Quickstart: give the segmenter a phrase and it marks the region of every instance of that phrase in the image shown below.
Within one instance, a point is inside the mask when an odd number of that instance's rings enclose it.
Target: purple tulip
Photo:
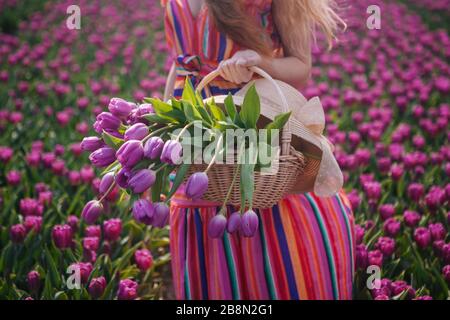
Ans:
[[[136,107],[137,106],[132,103],[128,102],[120,98],[112,98],[108,106],[108,110],[114,115],[121,118],[126,118]]]
[[[82,211],[81,216],[88,224],[93,224],[99,217],[102,214],[103,210],[103,206],[99,201],[95,200],[90,200],[85,206]]]
[[[110,173],[105,174],[101,180],[99,187],[99,191],[101,194],[105,194],[109,189],[114,182],[115,179],[114,174],[113,172],[108,172]]]
[[[149,201],[145,199],[141,199],[135,202],[134,201],[132,212],[133,210],[133,216],[135,220],[146,225],[151,225],[153,221],[153,218],[155,209],[153,204]]]
[[[245,237],[251,237],[255,236],[259,226],[259,219],[257,215],[254,211],[250,210],[246,212],[245,212],[243,216],[242,217],[242,227],[241,229]]]
[[[388,218],[390,219],[386,220],[383,226],[384,232],[389,236],[394,237],[399,234],[401,227],[401,223],[393,218]]]
[[[443,273],[444,278],[449,285],[450,285],[450,265],[445,265],[447,266],[444,266],[442,270],[442,275]]]
[[[429,230],[433,240],[444,240],[446,236],[447,232],[443,224],[441,223],[436,223],[432,224],[429,224],[428,229]]]
[[[392,293],[395,297],[396,296],[406,291],[409,294],[407,295],[410,299],[411,298],[415,296],[415,290],[409,285],[404,281],[400,280],[399,280],[392,282],[391,287]]]
[[[161,138],[157,137],[152,137],[145,143],[144,148],[144,156],[149,159],[154,160],[160,157],[162,151],[164,147],[164,142]]]
[[[24,220],[23,224],[28,232],[32,230],[37,233],[40,232],[42,225],[42,217],[38,216],[26,216]]]
[[[171,165],[177,165],[181,163],[182,157],[182,146],[180,142],[174,140],[170,140],[165,143],[161,155],[161,161],[165,163],[167,163]]]
[[[115,178],[116,182],[120,187],[124,189],[128,188],[128,182],[131,175],[132,175],[130,170],[127,168],[122,168],[117,174]]]
[[[85,229],[85,236],[88,237],[101,237],[101,227],[97,225],[90,225],[92,226],[87,226]]]
[[[117,296],[119,300],[133,300],[137,298],[137,293],[138,285],[136,282],[129,279],[125,279],[120,281]]]
[[[90,282],[88,289],[90,296],[94,299],[96,299],[102,296],[106,288],[106,281],[105,277],[102,276],[97,278],[93,278]]]
[[[395,240],[391,238],[387,237],[380,237],[377,241],[376,245],[374,246],[378,249],[383,253],[383,256],[391,256],[395,251]]]
[[[418,183],[412,183],[408,186],[407,191],[407,193],[410,199],[416,202],[419,201],[424,194],[424,187],[422,184]]]
[[[73,238],[73,233],[71,227],[68,225],[57,225],[53,227],[52,234],[52,238],[54,243],[57,248],[62,249],[66,249],[71,247],[72,246]]]
[[[136,264],[141,271],[144,272],[151,268],[151,267],[153,263],[153,259],[152,255],[150,251],[146,249],[141,249],[143,250],[137,250],[134,255],[134,257]]]
[[[91,274],[93,270],[93,267],[91,263],[87,262],[78,262],[70,265],[71,269],[74,270],[78,269],[80,273],[80,279],[82,284],[86,284],[88,281]]]
[[[97,150],[105,145],[105,144],[101,138],[94,136],[90,137],[86,137],[82,140],[81,145],[81,149],[84,151],[88,151],[92,152]]]
[[[382,220],[386,220],[389,218],[393,217],[395,213],[395,209],[394,205],[390,204],[384,204],[380,206],[379,210]]]
[[[27,275],[27,282],[28,288],[30,292],[36,293],[39,291],[40,285],[40,275],[37,271],[33,270],[34,271],[30,271]]]
[[[105,130],[106,131],[110,131],[115,132],[119,128],[121,124],[121,120],[117,117],[111,113],[107,112],[102,112],[97,116],[96,121],[94,124],[94,128],[97,133],[101,133]]]
[[[105,239],[113,242],[118,240],[120,236],[122,229],[122,221],[119,219],[111,219],[103,222],[103,230]]]
[[[100,241],[99,237],[86,237],[82,239],[83,249],[90,251],[97,251],[99,247],[100,243]]]
[[[208,189],[208,177],[206,173],[204,172],[197,172],[190,176],[190,177],[187,182],[185,189],[186,196],[191,199],[196,200],[200,199]]]
[[[116,154],[115,150],[109,147],[102,147],[89,155],[89,159],[94,166],[99,168],[106,167],[113,163],[116,159]]]
[[[413,227],[417,226],[421,219],[421,215],[418,213],[414,211],[408,211],[408,210],[404,212],[403,216],[405,224],[409,227]]]
[[[144,192],[150,188],[154,184],[156,179],[156,175],[154,171],[147,169],[142,169],[135,174],[129,179],[128,184],[129,188],[131,188],[132,192],[135,194],[139,194]]]
[[[208,224],[208,234],[210,238],[221,238],[223,235],[225,231],[227,225],[227,221],[226,217],[221,214],[218,214],[211,219]]]
[[[142,159],[144,154],[143,147],[141,141],[137,140],[129,140],[122,145],[119,149],[116,154],[117,160],[125,167],[131,168],[137,164]]]
[[[170,208],[164,203],[160,202],[162,203],[156,203],[154,206],[154,213],[152,225],[158,228],[162,228],[167,225],[167,221],[169,217]]]
[[[430,245],[431,241],[431,235],[430,231],[426,228],[422,227],[418,227],[414,232],[414,239],[418,246],[423,249]]]
[[[228,217],[227,228],[228,233],[232,234],[240,230],[241,229],[242,221],[241,215],[240,212],[235,212]]]
[[[366,229],[359,225],[355,225],[355,234],[356,242],[357,244],[361,244],[363,241],[365,235]]]
[[[375,265],[381,267],[382,267],[383,259],[383,253],[379,250],[368,251],[368,265]]]
[[[26,234],[26,229],[24,225],[20,224],[16,224],[16,225],[11,226],[10,231],[10,236],[13,243],[21,243],[24,241]]]
[[[141,140],[145,138],[148,135],[149,131],[148,127],[144,124],[142,123],[137,123],[129,127],[125,132],[124,137],[125,141],[134,140]]]
[[[355,254],[356,260],[356,267],[359,269],[366,269],[368,265],[368,252],[366,246],[363,244],[361,244],[356,246]]]

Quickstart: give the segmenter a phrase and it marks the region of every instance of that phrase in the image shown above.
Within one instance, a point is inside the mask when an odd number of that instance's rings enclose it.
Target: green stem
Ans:
[[[215,153],[211,161],[205,171],[206,174],[210,169],[214,163],[219,153],[219,146],[221,143],[223,139],[223,135],[221,134],[218,140],[216,147]]]
[[[239,174],[239,166],[238,166],[234,174],[233,179],[229,188],[223,204],[219,213],[219,214],[223,214],[224,210],[225,211],[227,203],[231,195],[232,190],[237,178]]]
[[[157,173],[168,166],[169,164],[166,163],[164,164],[154,171],[156,175],[156,173]]]
[[[106,192],[105,193],[100,199],[99,202],[103,202],[103,201],[109,194],[114,188],[116,184],[116,182],[113,182]]]
[[[194,121],[188,124],[181,130],[179,134],[176,138],[175,141],[179,141],[179,140],[183,134],[184,134],[186,130],[196,123],[201,121],[197,120],[199,121],[195,120],[197,121]]]
[[[154,131],[145,137],[142,141],[143,144],[149,139],[154,136],[158,134],[174,127],[173,125],[169,125],[167,126],[162,128],[155,131]]]

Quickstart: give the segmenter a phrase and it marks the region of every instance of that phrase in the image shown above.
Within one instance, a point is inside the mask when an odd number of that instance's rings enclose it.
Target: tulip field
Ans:
[[[174,295],[171,285],[169,235],[164,208],[160,207],[161,221],[150,223],[130,209],[130,199],[100,175],[115,159],[106,146],[121,138],[109,134],[100,139],[98,133],[112,126],[125,131],[153,110],[146,97],[161,98],[169,69],[172,62],[165,40],[162,9],[159,0],[120,0],[36,1],[0,0],[0,299],[30,300],[47,299],[172,299]],[[345,187],[355,215],[355,267],[354,298],[384,300],[421,299],[446,299],[450,297],[450,63],[450,38],[448,24],[449,1],[358,0],[349,2],[342,13],[349,26],[332,51],[323,50],[320,42],[313,50],[312,80],[300,91],[308,98],[320,96],[327,116],[326,134],[335,146],[335,155],[344,173]],[[374,3],[381,8],[381,29],[368,30],[366,8]],[[81,28],[72,30],[67,27],[67,8],[75,2],[81,10]],[[110,113],[120,113],[118,104],[126,101],[136,108],[130,111],[134,117],[119,120]],[[136,139],[142,139],[139,125],[127,132]],[[131,188],[142,188],[139,182]],[[124,161],[133,161],[128,155]]]

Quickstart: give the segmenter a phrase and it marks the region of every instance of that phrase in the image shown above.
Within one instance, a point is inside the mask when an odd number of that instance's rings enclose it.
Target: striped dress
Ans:
[[[321,198],[311,193],[288,195],[272,208],[256,211],[259,218],[259,231],[254,238],[246,238],[237,234],[226,234],[220,239],[210,239],[207,234],[208,221],[218,213],[220,204],[201,200],[195,202],[185,198],[181,190],[172,200],[170,219],[170,245],[174,288],[177,299],[351,299],[354,270],[354,221],[349,201],[343,191],[330,198]],[[221,60],[230,58],[240,47],[215,29],[204,6],[197,17],[192,16],[187,0],[165,0],[164,4],[166,8],[165,26],[167,39],[175,59],[177,74],[174,96],[180,97],[186,75],[195,83],[216,67]],[[273,39],[275,48],[280,47],[271,15],[271,0],[246,0],[249,17],[255,18]],[[237,85],[218,79],[208,86],[206,94],[224,94],[240,90]],[[237,209],[228,207],[228,215]],[[279,54],[279,49],[273,54]]]

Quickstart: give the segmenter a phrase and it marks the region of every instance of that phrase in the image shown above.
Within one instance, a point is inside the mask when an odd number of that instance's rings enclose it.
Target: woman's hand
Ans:
[[[238,84],[245,83],[249,82],[252,78],[253,72],[248,69],[250,67],[260,65],[263,59],[262,56],[255,51],[251,50],[243,50],[235,53],[233,57],[227,60],[221,61],[219,65],[219,69],[221,77],[228,81]]]

